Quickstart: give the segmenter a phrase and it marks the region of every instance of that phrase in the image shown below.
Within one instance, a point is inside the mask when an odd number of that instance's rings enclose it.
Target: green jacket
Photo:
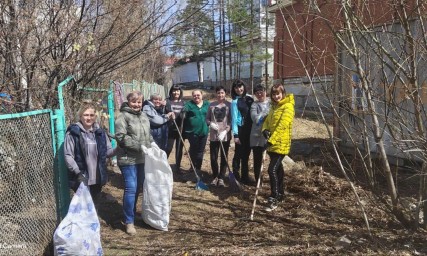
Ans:
[[[131,165],[144,163],[145,159],[144,153],[140,145],[144,145],[149,148],[151,147],[151,142],[154,141],[150,133],[150,124],[147,115],[141,111],[137,112],[129,107],[127,102],[124,102],[120,109],[120,114],[115,122],[116,139],[118,144],[117,156],[118,160],[118,165],[121,166]]]
[[[184,109],[185,114],[184,125],[184,134],[192,134],[200,136],[207,136],[209,130],[206,121],[206,116],[210,105],[209,101],[203,101],[203,105],[199,108],[193,101],[185,102]]]

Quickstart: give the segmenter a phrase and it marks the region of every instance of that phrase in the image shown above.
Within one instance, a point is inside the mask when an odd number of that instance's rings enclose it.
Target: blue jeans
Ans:
[[[142,188],[145,179],[144,164],[137,164],[135,165],[119,166],[120,170],[121,170],[124,181],[123,209],[124,216],[124,220],[125,224],[134,224],[134,218],[136,210],[138,195]]]

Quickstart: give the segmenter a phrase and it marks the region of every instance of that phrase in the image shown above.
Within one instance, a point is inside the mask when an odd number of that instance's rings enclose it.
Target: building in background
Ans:
[[[315,111],[319,109],[319,105],[326,110],[330,109],[329,98],[338,114],[334,118],[334,134],[343,150],[346,146],[353,153],[355,144],[359,149],[376,152],[378,140],[373,139],[370,129],[376,125],[383,129],[381,134],[386,154],[390,157],[420,160],[419,151],[406,155],[399,144],[405,144],[406,150],[413,150],[418,146],[410,145],[411,135],[416,133],[413,122],[406,126],[401,124],[401,120],[419,119],[424,128],[427,124],[425,112],[416,118],[417,108],[427,108],[427,76],[425,72],[419,72],[426,64],[425,39],[425,22],[422,14],[426,14],[426,6],[412,0],[396,5],[395,1],[360,1],[342,2],[322,0],[299,1],[285,0],[272,1],[268,11],[275,12],[276,26],[276,36],[274,40],[274,78],[283,80],[287,90],[295,95],[297,113],[302,114],[310,108]],[[367,109],[367,94],[371,98],[371,109]],[[374,124],[372,120],[373,112],[378,119],[378,124]],[[317,93],[320,105],[315,100],[312,88]],[[341,44],[334,43],[336,38],[341,38]],[[360,127],[368,127],[369,133]],[[362,84],[362,79],[366,86],[367,92]]]
[[[274,16],[268,13],[268,5],[270,1],[247,1],[246,14],[252,13],[254,27],[250,29],[237,26],[236,17],[232,18],[227,16],[227,10],[223,13],[214,15],[216,17],[224,17],[225,23],[218,22],[215,28],[215,33],[216,37],[214,49],[199,54],[197,59],[193,59],[192,56],[185,56],[176,62],[172,70],[172,80],[174,84],[190,85],[191,86],[197,85],[212,88],[218,85],[230,86],[235,79],[241,79],[247,82],[251,86],[263,82],[263,84],[272,82],[273,72],[273,40],[275,35]]]
[[[277,0],[279,1],[272,1],[268,9],[270,12],[274,13],[276,35],[274,39],[274,78],[283,80],[286,85],[287,91],[294,94],[296,103],[296,109],[303,111],[312,108],[317,108],[317,104],[312,96],[310,85],[310,79],[316,90],[323,94],[322,86],[328,91],[331,91],[334,83],[334,75],[336,71],[335,61],[336,49],[333,36],[326,24],[323,20],[310,13],[307,1]],[[321,10],[333,14],[335,9],[328,10],[331,6],[326,4],[320,5]],[[328,102],[324,97],[320,97],[322,106],[328,107]]]

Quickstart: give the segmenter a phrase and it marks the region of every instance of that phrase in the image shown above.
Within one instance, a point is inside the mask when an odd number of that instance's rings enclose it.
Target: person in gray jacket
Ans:
[[[268,113],[270,108],[270,100],[266,96],[266,89],[261,85],[257,85],[254,89],[254,94],[257,100],[252,104],[250,112],[251,118],[253,122],[251,129],[250,138],[250,146],[253,152],[254,170],[255,179],[258,180],[260,175],[261,167],[263,159],[263,153],[265,150],[266,140],[262,134],[262,127],[264,120]]]
[[[169,112],[165,106],[166,102],[161,100],[162,98],[159,94],[155,93],[150,96],[150,100],[144,101],[142,110],[148,117],[150,122],[150,126],[151,134],[158,147],[164,151],[166,151],[168,143],[168,137],[169,121],[175,118],[174,112]]]
[[[154,141],[150,133],[150,123],[147,115],[141,111],[143,100],[143,95],[138,90],[127,94],[127,102],[123,103],[120,109],[120,114],[115,122],[116,138],[119,147],[117,151],[118,165],[122,173],[125,187],[124,189],[123,204],[124,222],[126,226],[126,233],[132,235],[136,234],[134,223],[138,194],[142,187],[145,178],[144,169],[145,156],[141,146],[143,145],[149,148]]]
[[[76,191],[82,181],[88,186],[95,204],[102,189],[102,186],[106,184],[107,180],[107,171],[106,158],[114,156],[114,150],[108,137],[103,129],[95,122],[96,118],[96,105],[90,102],[87,102],[82,104],[78,112],[79,121],[68,126],[64,142],[64,156],[66,165],[69,171],[69,182],[70,188]]]

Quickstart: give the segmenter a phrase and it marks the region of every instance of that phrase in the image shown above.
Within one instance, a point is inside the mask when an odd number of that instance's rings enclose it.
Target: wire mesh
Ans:
[[[95,90],[88,88],[84,89],[80,89],[73,93],[71,88],[67,88],[64,92],[64,108],[66,123],[67,126],[78,121],[79,119],[78,115],[78,111],[82,103],[87,102],[92,102],[96,103],[97,107],[97,121],[102,128],[108,129],[108,123],[109,119],[108,110],[107,103],[108,105],[108,91]]]
[[[42,255],[52,239],[52,235],[55,229],[57,218],[56,211],[54,177],[54,150],[52,144],[51,119],[48,113],[38,115],[1,120],[0,125],[0,255]]]

